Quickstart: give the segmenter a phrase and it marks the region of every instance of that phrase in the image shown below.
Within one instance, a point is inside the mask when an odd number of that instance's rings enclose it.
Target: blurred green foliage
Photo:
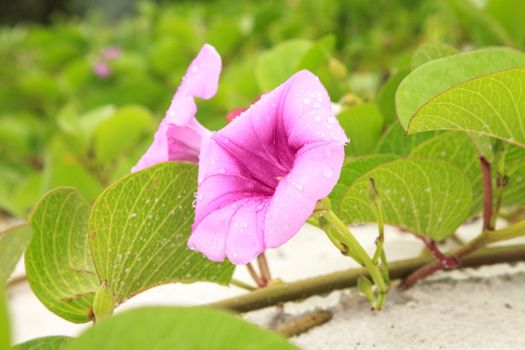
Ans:
[[[393,98],[397,85],[410,69],[412,52],[422,43],[443,42],[457,49],[498,44],[520,47],[525,39],[525,33],[514,1],[420,0],[392,0],[296,1],[275,0],[262,2],[209,1],[167,4],[141,3],[133,16],[109,23],[101,14],[91,14],[85,18],[56,19],[51,26],[23,25],[0,28],[0,113],[0,209],[14,215],[24,216],[44,192],[56,186],[69,185],[78,188],[82,195],[92,200],[112,181],[127,173],[149,144],[157,124],[166,109],[186,67],[202,45],[207,42],[213,44],[222,55],[224,65],[218,95],[212,100],[199,102],[198,118],[209,128],[218,129],[226,123],[225,115],[233,109],[245,106],[301,68],[310,69],[319,76],[328,89],[333,101],[341,101],[344,107],[365,101],[365,106],[344,111],[350,122],[349,135],[367,141],[349,150],[348,155],[361,155],[373,152],[384,130],[396,120]],[[101,62],[107,70],[107,77],[98,77],[93,68]],[[374,123],[360,135],[358,124],[373,117]],[[107,48],[118,48],[121,54],[114,58],[104,58]]]

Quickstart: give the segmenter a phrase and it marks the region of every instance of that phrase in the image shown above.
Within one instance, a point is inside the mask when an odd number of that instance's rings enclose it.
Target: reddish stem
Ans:
[[[251,263],[247,263],[246,266],[252,278],[260,289],[266,286],[266,284],[264,280],[258,275]]]
[[[426,237],[421,238],[430,252],[440,263],[442,268],[447,269],[453,269],[459,265],[460,261],[457,256],[447,256],[441,252],[435,241]]]
[[[261,272],[262,278],[264,282],[264,283],[266,287],[271,280],[272,280],[270,271],[268,263],[264,252],[257,257],[259,268]]]

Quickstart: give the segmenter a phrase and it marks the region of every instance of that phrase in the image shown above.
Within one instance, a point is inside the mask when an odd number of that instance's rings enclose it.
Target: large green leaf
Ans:
[[[280,336],[251,324],[234,315],[218,310],[199,308],[162,308],[158,307],[139,309],[120,314],[97,325],[75,339],[65,348],[69,350],[139,350],[148,349],[167,350],[171,349],[190,350],[208,349],[219,350],[231,350],[236,349],[249,350],[268,349],[277,350],[298,349]]]
[[[416,147],[423,142],[431,138],[437,134],[436,132],[427,132],[410,135],[406,135],[400,124],[396,122],[389,127],[383,134],[377,145],[376,152],[387,154],[396,154],[402,156],[406,156]]]
[[[34,293],[49,310],[70,321],[80,323],[89,321],[92,316],[92,302],[99,283],[90,254],[87,239],[87,220],[89,213],[89,204],[74,188],[58,188],[47,193],[35,208],[30,219],[33,231],[33,237],[25,256],[26,271],[30,285]]]
[[[58,350],[63,349],[66,345],[72,338],[64,336],[49,336],[45,337],[37,338],[15,345],[14,350]]]
[[[465,175],[470,179],[473,191],[473,195],[472,214],[478,213],[482,207],[483,193],[479,155],[470,138],[466,133],[458,132],[447,132],[436,136],[422,143],[412,150],[410,156],[416,158],[433,158],[442,160],[450,163],[462,170]]]
[[[303,57],[313,44],[309,41],[300,39],[295,39],[284,42],[263,53],[260,57],[256,66],[255,73],[259,86],[262,91],[269,91],[289,78],[297,69]]]
[[[228,283],[233,272],[233,265],[227,262],[221,263],[211,262],[199,253],[190,250],[186,244],[190,234],[194,213],[192,203],[197,187],[197,166],[185,163],[163,163],[127,176],[116,182],[100,195],[93,207],[89,221],[90,243],[96,268],[101,281],[105,281],[113,292],[114,301],[117,305],[131,296],[151,287],[164,283],[204,280],[222,283]]]
[[[455,229],[467,219],[471,211],[472,197],[472,191],[469,179],[457,168],[445,162],[433,159],[403,159],[376,166],[353,182],[341,199],[338,214],[345,222],[354,223],[376,222],[376,217],[373,204],[368,199],[370,188],[370,178],[374,179],[381,203],[385,223],[398,226],[418,234],[424,235],[437,240],[442,239],[453,233]]]
[[[344,197],[347,191],[358,178],[376,166],[399,158],[395,155],[389,154],[375,154],[347,160],[342,168],[340,177],[338,182],[335,186],[330,195],[332,206],[335,212],[340,212],[340,206],[342,198]]]
[[[12,227],[3,232],[0,232],[0,285],[5,283],[15,267],[18,261],[30,242],[32,233],[29,225],[24,224]]]
[[[431,99],[419,109],[411,119],[407,129],[409,133],[431,130],[459,130],[473,132],[498,138],[525,148],[525,67],[512,69],[483,76],[455,86]]]
[[[449,56],[429,62],[417,68],[402,81],[396,93],[396,105],[398,116],[402,126],[410,132],[434,129],[430,127],[444,119],[449,120],[454,120],[456,116],[441,115],[448,113],[451,108],[448,104],[454,105],[461,104],[461,109],[455,111],[455,115],[462,114],[468,120],[474,119],[473,114],[463,111],[475,106],[462,104],[474,100],[483,105],[476,108],[477,109],[489,107],[482,97],[488,97],[489,101],[497,98],[508,99],[512,96],[506,91],[507,87],[497,81],[493,81],[490,74],[525,65],[525,54],[511,49],[503,48],[491,48]],[[428,115],[423,122],[416,122],[424,107],[436,98],[444,102],[440,107],[440,113],[432,116]],[[481,77],[489,74],[484,81],[468,82],[461,89],[458,85],[472,79]],[[490,92],[493,87],[499,93],[492,93],[492,96],[478,96],[478,93],[484,94],[480,89],[485,89]],[[456,101],[451,101],[445,98],[452,90],[452,97],[456,97]],[[483,119],[489,119],[494,113],[492,112],[488,115],[482,115]],[[473,91],[464,91],[465,88]],[[425,124],[428,128],[422,128]]]

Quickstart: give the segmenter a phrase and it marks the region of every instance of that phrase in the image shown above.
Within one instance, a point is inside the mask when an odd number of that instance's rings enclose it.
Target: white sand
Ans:
[[[301,313],[318,307],[334,311],[334,318],[328,323],[292,340],[303,349],[495,349],[525,349],[525,263],[514,267],[503,265],[483,268],[475,271],[471,269],[442,273],[406,292],[392,291],[389,295],[385,310],[379,313],[370,311],[368,303],[353,290],[334,292],[327,296],[315,296],[301,303],[286,303],[284,315],[274,308],[249,313],[246,318],[262,325],[268,325],[274,320]],[[322,232],[310,226],[306,226],[295,238],[279,250],[270,251],[268,256],[274,276],[289,281],[356,266],[351,260],[340,255],[332,246]],[[27,285],[20,285],[9,291],[14,341],[19,342],[45,335],[75,335],[89,325],[76,325],[61,319],[50,312],[39,302]],[[208,283],[197,283],[190,285],[175,284],[157,287],[135,297],[118,308],[117,312],[145,305],[191,305],[207,303],[242,293],[239,288],[218,286]],[[390,260],[404,259],[418,255],[423,245],[410,235],[390,229],[387,233],[386,250]],[[352,230],[370,253],[374,248],[375,226],[361,226]],[[479,228],[478,223],[462,229],[461,237],[471,237]],[[246,271],[241,266],[236,273],[237,278],[249,281]],[[23,267],[20,263],[15,275],[23,273]]]

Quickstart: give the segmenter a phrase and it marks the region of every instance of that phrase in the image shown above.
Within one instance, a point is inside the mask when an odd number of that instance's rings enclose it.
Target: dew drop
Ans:
[[[328,123],[331,124],[335,124],[337,120],[336,119],[335,117],[331,117],[328,119]]]
[[[194,65],[191,70],[193,73],[199,72],[198,71],[199,69],[197,65]]]
[[[311,100],[308,98],[304,98],[303,101],[304,104],[307,105],[311,103]]]
[[[329,178],[331,178],[334,174],[334,173],[331,167],[327,166],[324,170],[323,173],[324,177]]]
[[[131,213],[130,216],[130,218],[134,218],[138,215],[135,213]]]

